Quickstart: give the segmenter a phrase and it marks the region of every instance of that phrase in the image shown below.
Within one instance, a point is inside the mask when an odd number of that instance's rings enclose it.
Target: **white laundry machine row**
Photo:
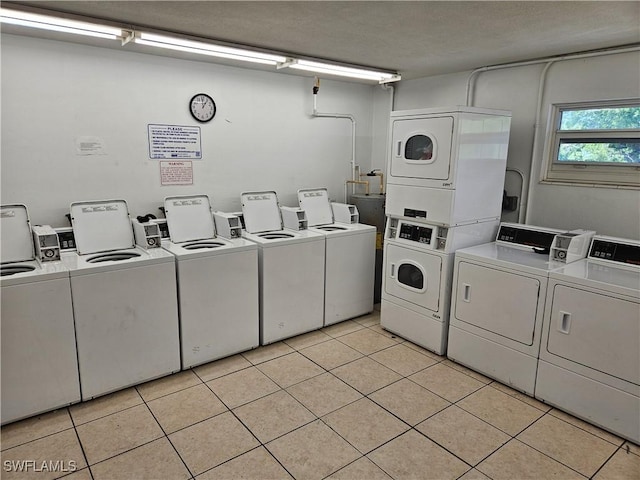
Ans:
[[[258,270],[258,249],[256,244],[241,238],[225,239],[216,235],[213,216],[209,198],[205,195],[167,197],[164,206],[170,241],[162,242],[163,248],[175,255],[178,286],[181,356],[182,370],[257,347],[259,343]]]
[[[307,230],[303,211],[287,210],[297,219],[295,227],[301,230],[283,229],[283,220],[276,193],[272,191],[246,192],[241,195],[242,210],[246,229],[243,233],[243,237],[257,244],[258,248],[260,315],[260,343],[264,345],[321,328],[324,322],[325,235]]]
[[[1,386],[1,423],[4,424],[81,401],[80,394],[72,302],[68,269],[59,261],[40,262],[36,259],[27,209],[24,205],[5,205],[0,207],[1,241]]]
[[[330,202],[326,188],[298,190],[298,200],[300,208],[304,210],[310,231],[321,233],[326,238],[325,253],[324,324],[325,326],[369,313],[373,310],[375,268],[376,227],[358,223],[359,218],[356,206]]]
[[[412,218],[432,224],[451,226],[500,218],[511,118],[511,113],[507,111],[457,106],[455,107],[397,111],[391,112],[390,127],[391,149],[387,173],[387,191],[386,212],[387,216]]]
[[[576,259],[579,255],[557,253],[555,238],[575,238],[571,251],[582,251],[582,258],[586,254],[589,242],[594,232],[577,231],[567,236],[562,230],[516,224],[501,223],[495,242],[470,247],[456,251],[451,299],[451,310],[447,357],[485,375],[533,396],[534,391],[547,284],[549,272],[565,265],[552,257]],[[579,242],[583,248],[575,248]]]
[[[77,251],[62,254],[62,260],[69,269],[75,321],[82,400],[86,400],[175,372],[180,370],[180,354],[175,260],[172,254],[160,248],[145,249],[135,246],[131,220],[124,199],[71,203],[71,217]]]
[[[535,397],[636,443],[640,443],[640,242],[596,235],[591,245],[588,258],[571,264],[550,273],[543,324],[542,339],[535,391]]]
[[[440,355],[446,353],[449,318],[450,298],[452,283],[452,272],[454,260],[454,252],[460,248],[488,241],[495,237],[498,221],[483,222],[449,228],[391,216],[387,220],[384,249],[384,268],[381,301],[381,327]]]

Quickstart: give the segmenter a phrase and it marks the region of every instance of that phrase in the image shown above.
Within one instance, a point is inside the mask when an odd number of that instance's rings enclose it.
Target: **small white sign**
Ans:
[[[76,148],[76,154],[80,156],[99,155],[106,155],[106,145],[103,139],[99,137],[93,136],[80,136],[75,138]]]
[[[194,126],[164,125],[158,124],[148,124],[149,157],[152,159],[202,159],[201,142],[201,134],[200,127]]]
[[[161,185],[193,185],[193,166],[191,161],[160,161],[160,169]]]

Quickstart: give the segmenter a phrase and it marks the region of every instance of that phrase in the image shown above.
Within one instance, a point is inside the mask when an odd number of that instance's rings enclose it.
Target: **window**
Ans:
[[[543,181],[550,182],[578,183],[635,187],[640,187],[640,100],[629,101],[555,105],[551,113],[546,162]]]
[[[414,135],[407,140],[405,147],[405,159],[410,160],[431,160],[433,155],[433,147],[434,147],[432,139],[424,135]]]

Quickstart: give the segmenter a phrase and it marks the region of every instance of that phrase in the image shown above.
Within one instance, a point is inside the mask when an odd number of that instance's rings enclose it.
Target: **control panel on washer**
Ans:
[[[595,237],[592,242],[589,254],[589,259],[611,262],[619,266],[640,267],[640,243],[618,241],[617,239],[604,237]]]

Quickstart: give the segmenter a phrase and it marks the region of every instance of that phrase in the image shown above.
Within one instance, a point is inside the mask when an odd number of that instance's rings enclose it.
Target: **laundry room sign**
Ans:
[[[191,161],[160,161],[160,169],[161,185],[193,185],[193,166]]]
[[[164,125],[162,124],[148,124],[149,159],[202,159],[201,138],[201,132],[200,127],[196,126]]]

